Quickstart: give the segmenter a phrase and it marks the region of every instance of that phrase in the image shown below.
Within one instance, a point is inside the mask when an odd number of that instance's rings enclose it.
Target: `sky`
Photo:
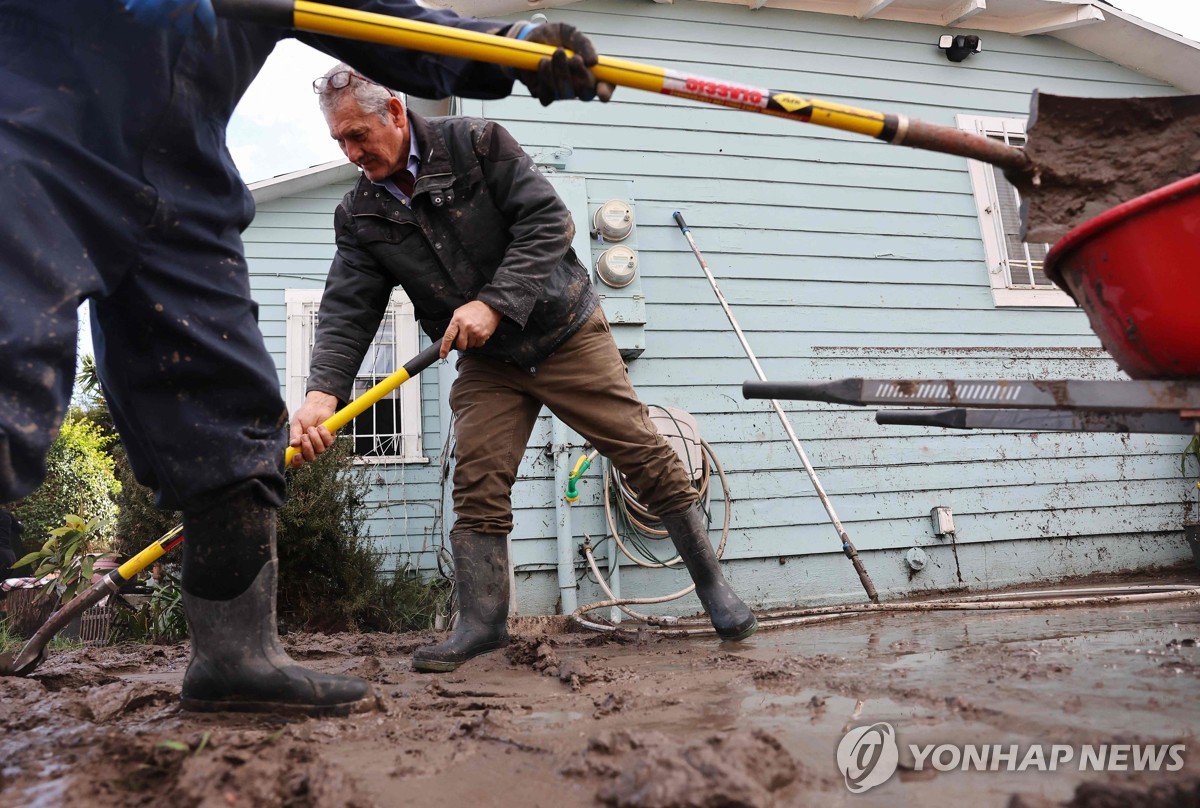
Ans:
[[[311,81],[335,63],[335,59],[289,39],[278,46],[236,110],[228,131],[230,150],[245,180],[253,182],[319,164],[342,159],[341,153],[329,136],[311,88]],[[1166,29],[1200,42],[1200,3],[1196,0],[1110,0],[1116,7]]]

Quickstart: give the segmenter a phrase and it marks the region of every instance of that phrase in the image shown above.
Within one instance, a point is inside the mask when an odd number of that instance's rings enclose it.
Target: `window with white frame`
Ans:
[[[414,380],[395,389],[341,430],[340,435],[353,441],[355,454],[364,462],[377,463],[426,462],[421,443],[421,406],[420,385]],[[413,306],[398,287],[355,379],[353,394],[357,398],[399,368],[419,352],[419,327],[414,318]],[[286,352],[286,399],[290,412],[295,412],[304,400],[322,289],[287,289],[285,293],[287,316]]]
[[[1074,301],[1050,281],[1044,273],[1043,264],[1050,245],[1038,243],[1033,244],[1022,242],[1020,232],[1020,197],[1017,189],[1007,182],[1001,169],[979,161],[969,160],[969,174],[983,238],[988,269],[995,306],[1039,306],[1074,307]],[[1022,147],[1025,142],[1025,123],[1023,119],[960,115],[955,117],[959,128],[987,136],[1015,147]]]

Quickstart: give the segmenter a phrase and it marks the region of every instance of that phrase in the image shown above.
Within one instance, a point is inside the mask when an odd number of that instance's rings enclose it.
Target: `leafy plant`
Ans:
[[[441,578],[429,579],[422,576],[414,567],[406,566],[394,571],[389,579],[386,573],[379,573],[365,605],[357,614],[359,628],[390,633],[433,628],[435,615],[449,613],[452,587],[449,581]]]
[[[94,359],[91,355],[84,355],[76,381],[75,411],[79,417],[94,425],[96,432],[107,439],[105,449],[112,460],[112,467],[119,489],[115,495],[117,511],[110,547],[123,556],[131,556],[181,521],[181,513],[161,510],[156,505],[153,491],[136,480],[126,451],[118,438],[111,412],[100,385]]]
[[[21,558],[14,566],[29,564],[34,567],[33,577],[40,578],[53,576],[49,584],[35,597],[37,601],[54,594],[65,604],[90,586],[95,561],[115,557],[113,552],[95,552],[97,540],[95,535],[100,524],[99,517],[88,521],[69,513],[64,519],[65,524],[50,531],[50,537],[41,548]]]
[[[367,468],[355,463],[350,440],[338,440],[318,461],[288,473],[288,498],[279,515],[278,548],[280,565],[278,602],[281,621],[288,628],[321,631],[366,630],[397,631],[431,627],[434,615],[450,598],[446,583],[425,581],[415,570],[406,567],[393,571],[383,569],[383,560],[366,529],[366,521],[375,506],[369,502],[370,484]]]
[[[13,512],[25,525],[24,542],[41,542],[57,527],[61,525],[64,511],[95,516],[98,523],[91,541],[107,549],[112,536],[117,510],[116,498],[122,486],[114,474],[114,461],[108,450],[114,439],[99,426],[76,411],[67,417],[47,456],[47,477],[41,486],[17,504]]]
[[[357,626],[356,614],[366,607],[380,566],[373,551],[365,525],[371,509],[367,502],[370,485],[365,468],[355,464],[349,441],[339,440],[318,461],[288,473],[288,496],[278,518],[279,588],[278,601],[281,620],[287,626],[312,630],[348,630]]]
[[[1193,436],[1191,440],[1182,453],[1180,463],[1181,473],[1187,475],[1187,461],[1190,458],[1195,460],[1199,471],[1200,471],[1200,433]]]
[[[159,584],[137,608],[119,611],[112,642],[130,641],[140,643],[169,644],[179,642],[189,635],[182,602],[182,591],[178,577],[169,567],[164,567]]]

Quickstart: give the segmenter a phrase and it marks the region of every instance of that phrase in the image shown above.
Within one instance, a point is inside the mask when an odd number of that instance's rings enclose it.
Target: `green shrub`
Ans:
[[[8,618],[0,619],[0,653],[19,651],[25,642],[25,640],[10,624]]]
[[[111,645],[127,642],[159,644],[172,644],[187,638],[188,630],[182,604],[182,591],[175,565],[161,565],[161,577],[148,596],[135,608],[123,608],[117,611],[114,621],[114,627],[109,641]]]
[[[319,631],[370,630],[394,631],[428,627],[432,622],[432,615],[447,598],[438,585],[427,583],[409,570],[383,571],[383,562],[365,526],[373,507],[366,501],[370,490],[369,467],[354,463],[351,440],[339,440],[318,461],[288,472],[288,497],[279,515],[279,612],[281,623],[289,628]]]
[[[122,487],[114,473],[114,462],[109,449],[114,440],[94,423],[74,411],[66,419],[48,454],[47,461],[48,475],[41,486],[17,504],[15,513],[25,526],[23,541],[27,548],[44,545],[53,530],[62,525],[65,513],[86,514],[99,524],[92,538],[99,547],[110,547],[117,514],[117,498]]]

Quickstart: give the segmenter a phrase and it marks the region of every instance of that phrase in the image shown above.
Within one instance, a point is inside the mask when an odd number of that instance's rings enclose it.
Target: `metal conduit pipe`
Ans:
[[[577,609],[577,590],[575,576],[575,548],[569,504],[561,494],[566,491],[570,470],[570,447],[567,441],[567,428],[558,418],[551,416],[552,429],[551,444],[554,468],[554,496],[556,519],[557,565],[561,614],[572,615]]]

